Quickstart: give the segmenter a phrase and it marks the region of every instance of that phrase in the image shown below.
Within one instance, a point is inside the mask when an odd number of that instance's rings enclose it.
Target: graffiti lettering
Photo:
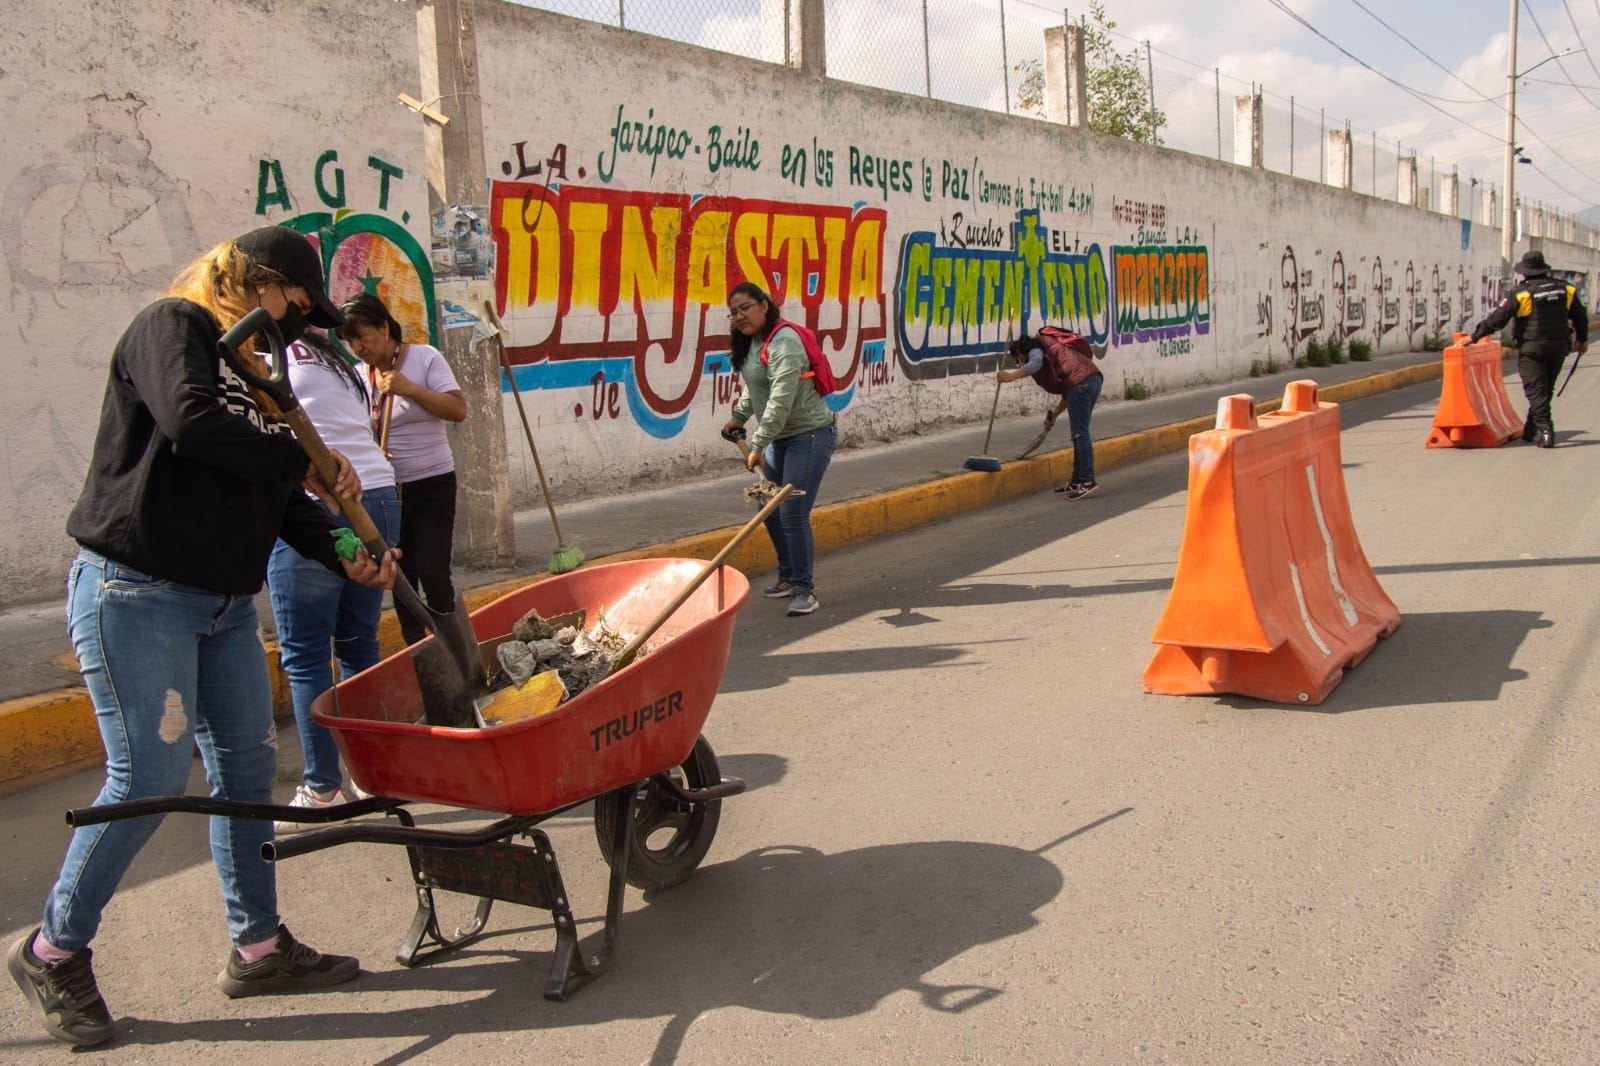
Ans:
[[[663,439],[679,432],[708,369],[708,356],[726,349],[728,328],[722,312],[730,285],[746,279],[764,286],[790,317],[816,330],[841,388],[830,400],[837,410],[848,403],[863,344],[885,336],[885,299],[880,273],[886,213],[882,210],[564,185],[553,189],[516,182],[494,182],[491,196],[497,293],[520,388],[589,387],[597,370],[622,387],[631,414],[645,431]],[[531,218],[523,203],[532,199],[541,205]]]
[[[258,188],[255,215],[265,215],[268,207],[278,207],[284,210],[292,210],[292,206],[280,163],[277,159],[259,161],[258,180]]]
[[[743,126],[737,127],[736,132],[724,139],[722,128],[714,124],[707,132],[707,159],[709,172],[714,173],[720,169],[741,169],[753,171],[760,168],[760,145],[750,129]]]
[[[989,181],[980,169],[977,178],[980,202],[1007,207],[1013,206],[1013,187],[1004,183],[997,184]]]
[[[337,163],[337,150],[329,149],[318,158],[314,171],[314,185],[323,204],[330,208],[337,209],[344,207],[346,202],[345,193],[345,176],[343,168],[335,166],[334,170],[335,180],[335,190],[330,194],[324,182],[325,170],[330,163]]]
[[[1051,253],[1046,231],[1040,231],[1038,211],[1019,211],[1014,250],[939,247],[932,232],[913,232],[904,237],[899,268],[897,333],[902,356],[912,363],[992,350],[1002,340],[1007,322],[1026,328],[1030,318],[1063,326],[1102,344],[1107,339],[1110,323],[1106,267],[1099,245],[1092,245],[1082,254]]]
[[[857,147],[851,146],[849,150],[849,183],[854,186],[877,187],[886,201],[891,191],[909,193],[914,191],[914,175],[912,163],[908,160],[895,159],[891,160],[861,152]]]
[[[1066,189],[1064,183],[1051,184],[1029,177],[1028,206],[1040,210],[1055,213],[1061,213],[1066,199]]]
[[[337,166],[338,156],[336,149],[328,149],[319,155],[312,169],[312,183],[318,198],[325,207],[337,211],[344,209],[347,204],[345,170]],[[258,166],[258,184],[255,208],[255,215],[266,215],[269,206],[292,212],[294,207],[280,161],[276,159],[260,159]],[[368,156],[367,167],[378,174],[378,205],[381,210],[387,210],[393,181],[403,179],[403,168],[374,156]],[[328,182],[330,166],[332,178],[331,189]],[[402,222],[410,221],[408,214],[402,216]]]
[[[589,413],[590,419],[597,420],[604,416],[614,419],[620,417],[620,387],[616,382],[607,383],[604,371],[598,371],[591,377],[592,395]]]
[[[1166,216],[1167,210],[1164,204],[1125,200],[1113,197],[1113,220],[1119,224],[1137,226],[1151,226],[1157,229],[1163,229],[1166,225]]]
[[[1206,248],[1161,246],[1131,247],[1116,246],[1112,250],[1115,280],[1116,320],[1115,340],[1119,344],[1170,339],[1195,333],[1204,334],[1210,330],[1209,262]]]
[[[609,159],[606,151],[602,150],[597,158],[598,171],[601,180],[609,183],[613,175],[618,156],[622,154],[641,154],[650,158],[650,172],[653,177],[661,155],[681,160],[695,144],[689,131],[654,122],[654,108],[649,109],[646,121],[627,121],[624,105],[619,105],[613,126],[609,130],[611,141]]]
[[[1009,235],[1007,228],[987,220],[980,224],[966,223],[963,227],[964,215],[961,211],[952,214],[949,235],[949,243],[960,247],[1001,248]]]
[[[539,176],[548,167],[550,174],[548,181],[557,179],[567,181],[566,160],[567,149],[565,144],[558,143],[551,156],[542,162],[528,163],[525,156],[526,141],[518,141],[512,145],[515,155],[515,167],[511,161],[501,161],[501,172],[517,181],[530,176]],[[580,167],[579,176],[585,176]]]
[[[965,201],[971,199],[968,191],[969,171],[965,168],[955,167],[948,161],[943,161],[942,170],[941,192],[944,197]]]

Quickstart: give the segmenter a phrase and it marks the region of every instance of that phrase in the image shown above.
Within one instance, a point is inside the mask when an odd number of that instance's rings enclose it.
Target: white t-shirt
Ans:
[[[401,485],[453,471],[454,465],[446,431],[447,423],[405,397],[394,394],[389,420],[388,445],[396,477]],[[400,375],[433,391],[447,394],[460,389],[447,362],[438,350],[425,344],[407,344],[402,346],[398,368]],[[373,397],[379,411],[385,396],[380,392]]]
[[[367,396],[360,384],[363,377],[361,369],[351,368],[353,380],[322,361],[303,344],[296,342],[288,347],[288,379],[300,405],[328,447],[344,454],[350,461],[364,489],[392,486],[396,483],[394,470],[384,456],[372,434]]]

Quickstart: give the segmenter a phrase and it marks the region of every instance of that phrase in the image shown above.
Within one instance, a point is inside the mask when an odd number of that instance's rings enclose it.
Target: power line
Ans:
[[[1359,0],[1351,0],[1352,3],[1409,46],[1422,57],[1473,93],[1482,101],[1494,103],[1495,101],[1461,78],[1452,70],[1439,62],[1374,12]],[[1600,0],[1595,1],[1600,5]]]
[[[1269,4],[1283,12],[1358,65],[1399,88],[1456,124],[1497,142],[1502,139],[1499,135],[1491,133],[1439,107],[1427,94],[1423,94],[1375,68],[1334,41],[1307,20],[1288,7],[1284,0],[1266,0]],[[1523,123],[1524,130],[1554,157],[1566,165],[1576,170],[1551,144]],[[1537,173],[1562,192],[1576,200],[1586,199],[1563,186],[1539,167],[1528,164]],[[1523,6],[1527,8],[1527,0],[1522,0]],[[1470,101],[1475,104],[1481,101]]]
[[[1589,51],[1570,8],[1566,0],[1562,0],[1562,4],[1580,46],[1592,70],[1600,79],[1600,67],[1596,66],[1594,58]]]
[[[1522,6],[1527,12],[1531,21],[1544,44],[1569,84],[1577,91],[1590,106],[1600,110],[1600,105],[1598,105],[1579,89],[1562,61],[1562,54],[1557,53],[1542,28],[1528,0],[1521,0]]]

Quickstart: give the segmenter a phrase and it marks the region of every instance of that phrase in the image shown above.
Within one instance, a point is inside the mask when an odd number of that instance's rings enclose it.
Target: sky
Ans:
[[[1504,172],[1506,83],[1511,0],[1214,0],[1205,6],[1173,0],[1107,0],[1107,14],[1117,22],[1117,33],[1151,41],[1152,47],[1262,83],[1270,98],[1289,96],[1378,135],[1381,146],[1396,141],[1438,167],[1459,166],[1464,196],[1471,176],[1500,185]],[[1600,113],[1600,0],[1520,0],[1517,39],[1517,125],[1516,140],[1532,163],[1517,165],[1515,183],[1519,194],[1574,214],[1600,203],[1600,151],[1593,144]],[[1552,53],[1575,52],[1552,61]],[[1393,81],[1362,67],[1357,59]]]
[[[1504,184],[1506,83],[1511,0],[1102,0],[1119,51],[1147,55],[1158,107],[1168,115],[1161,136],[1169,147],[1232,159],[1232,100],[1256,87],[1264,96],[1267,167],[1318,178],[1326,130],[1350,125],[1355,152],[1356,189],[1394,197],[1397,155],[1417,154],[1420,186],[1436,188],[1439,176],[1457,167],[1464,213],[1481,186]],[[1043,0],[825,0],[829,76],[1001,110],[1018,89],[1017,64],[1042,56],[1044,27],[1089,14],[1089,0],[1053,4]],[[1600,128],[1600,0],[1518,0],[1516,141],[1531,162],[1516,166],[1517,195],[1574,214],[1600,205],[1600,148],[1590,146]],[[616,24],[620,8],[625,26],[753,56],[762,51],[761,9],[784,0],[520,0],[533,6]],[[927,8],[929,31],[924,45],[922,13]]]

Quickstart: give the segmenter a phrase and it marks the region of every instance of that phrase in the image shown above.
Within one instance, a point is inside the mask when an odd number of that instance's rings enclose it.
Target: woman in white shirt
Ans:
[[[329,659],[337,659],[341,677],[349,677],[377,663],[379,656],[377,629],[383,603],[383,589],[367,587],[337,576],[279,539],[270,558],[267,575],[282,664],[289,681],[294,713],[304,755],[304,770],[291,807],[320,808],[347,802],[337,747],[329,731],[312,720],[311,703],[335,683]],[[288,380],[300,404],[328,446],[348,456],[360,479],[363,505],[386,544],[395,545],[401,530],[401,510],[394,471],[371,433],[368,392],[363,377],[324,335],[309,331],[287,351]],[[277,822],[279,833],[308,828],[309,823]]]
[[[447,423],[459,423],[467,417],[467,403],[442,353],[427,344],[403,343],[401,327],[377,295],[363,292],[341,305],[347,321],[337,334],[367,366],[375,431],[386,443],[401,497],[400,568],[435,612],[448,613],[454,609],[455,593],[450,570],[456,499],[456,474],[446,430]],[[397,602],[396,611],[404,638],[410,645],[422,639],[427,631],[423,623]]]

